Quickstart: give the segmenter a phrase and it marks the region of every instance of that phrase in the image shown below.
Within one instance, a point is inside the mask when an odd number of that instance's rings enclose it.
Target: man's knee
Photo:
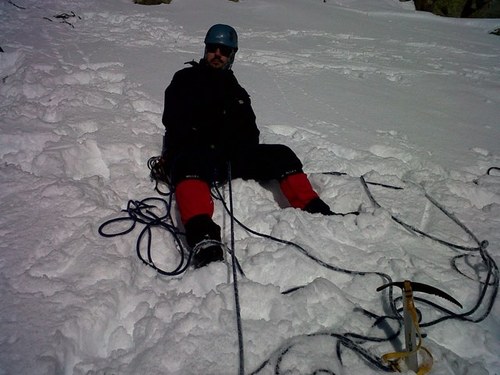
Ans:
[[[213,179],[214,168],[209,157],[200,153],[184,153],[173,160],[170,164],[170,173],[173,184],[175,185],[184,180],[191,179],[203,180],[210,184]]]
[[[292,149],[285,145],[278,144],[274,145],[269,145],[270,147],[269,163],[271,164],[271,168],[274,168],[274,173],[277,179],[282,179],[286,176],[302,172],[302,164],[300,160]]]

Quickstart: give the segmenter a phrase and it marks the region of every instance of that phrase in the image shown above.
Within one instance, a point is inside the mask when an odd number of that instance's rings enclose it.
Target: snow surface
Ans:
[[[362,309],[378,315],[391,315],[388,293],[375,290],[388,281],[373,272],[387,274],[395,281],[411,280],[441,288],[463,304],[463,310],[440,298],[415,293],[457,313],[468,312],[479,303],[472,320],[484,315],[495,290],[491,285],[482,301],[480,297],[487,271],[477,251],[462,251],[412,233],[393,221],[391,215],[439,238],[463,246],[478,246],[466,232],[425,198],[425,192],[442,205],[481,240],[489,241],[488,252],[498,263],[500,238],[500,172],[488,168],[500,166],[500,38],[489,33],[499,21],[446,19],[415,11],[412,2],[360,0],[174,0],[172,4],[148,7],[133,4],[131,0],[89,0],[71,3],[63,0],[16,0],[0,2],[0,157],[1,204],[0,311],[0,374],[313,374],[381,374],[353,351],[342,347],[342,367],[336,354],[337,335],[349,333],[385,338],[392,329],[379,327]],[[237,180],[232,183],[235,216],[251,229],[299,244],[311,255],[337,268],[365,272],[361,274],[334,271],[313,261],[294,247],[259,237],[235,225],[235,251],[246,275],[238,279],[244,362],[241,372],[234,290],[230,268],[221,262],[174,277],[163,276],[141,262],[134,251],[141,226],[126,235],[104,239],[98,232],[100,224],[122,215],[128,201],[157,196],[145,162],[161,150],[163,90],[186,61],[201,58],[203,36],[210,25],[221,22],[233,25],[240,34],[240,49],[233,69],[251,95],[264,143],[284,143],[296,150],[320,195],[339,213],[360,209],[360,216],[322,217],[287,208],[275,185]],[[500,374],[500,306],[496,303],[486,319],[476,323],[452,319],[424,328],[424,343],[434,357],[433,374]],[[152,244],[157,265],[172,270],[180,260],[172,236],[155,229]],[[375,357],[402,348],[403,334],[396,340],[358,343]],[[226,242],[230,243],[230,219],[217,200],[215,220],[223,225]],[[361,183],[362,174],[367,181],[400,186],[402,191],[369,184],[369,189],[381,207],[374,206]],[[426,323],[444,314],[422,302],[415,301]],[[384,320],[385,325],[397,329],[396,320]],[[298,285],[303,287],[289,294],[281,293]]]

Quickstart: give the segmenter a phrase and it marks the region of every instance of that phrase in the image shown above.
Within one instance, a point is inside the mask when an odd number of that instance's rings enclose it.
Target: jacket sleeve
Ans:
[[[164,107],[162,122],[165,127],[166,131],[167,147],[171,147],[175,144],[179,145],[184,143],[190,138],[190,127],[184,125],[190,122],[189,115],[189,111],[186,110],[188,104],[185,100],[189,100],[189,95],[187,95],[180,72],[177,72],[174,76],[170,84],[165,90]]]

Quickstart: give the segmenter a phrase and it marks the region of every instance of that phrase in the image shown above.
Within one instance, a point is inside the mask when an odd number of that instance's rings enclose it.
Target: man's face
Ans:
[[[206,45],[206,56],[205,58],[210,67],[217,69],[222,69],[229,63],[230,57],[233,52],[232,48],[223,45],[211,44]]]

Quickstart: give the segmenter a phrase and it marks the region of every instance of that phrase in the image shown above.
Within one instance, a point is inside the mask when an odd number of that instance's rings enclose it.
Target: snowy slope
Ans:
[[[382,373],[357,353],[342,346],[342,366],[336,354],[338,341],[352,333],[384,339],[398,328],[395,319],[384,319],[379,327],[363,310],[380,316],[392,314],[389,293],[375,291],[383,283],[407,279],[441,288],[462,303],[463,310],[442,299],[427,295],[422,297],[479,322],[448,319],[424,328],[424,343],[434,357],[433,374],[499,374],[500,305],[492,305],[498,284],[500,230],[500,172],[488,168],[500,166],[500,39],[487,33],[498,25],[498,20],[454,20],[416,12],[410,3],[393,0],[239,0],[175,0],[169,5],[145,7],[128,0],[93,0],[71,3],[61,0],[16,0],[0,2],[0,186],[1,231],[0,284],[0,374],[366,374]],[[284,143],[296,150],[320,195],[338,212],[361,211],[359,216],[322,217],[287,208],[275,185],[236,180],[232,185],[235,218],[256,231],[299,244],[303,249],[273,241],[235,227],[235,252],[246,276],[238,279],[243,341],[238,340],[234,291],[230,268],[221,263],[173,277],[161,275],[137,259],[135,245],[142,226],[127,235],[105,238],[97,233],[101,223],[122,216],[128,201],[157,196],[145,163],[161,151],[163,91],[184,62],[201,57],[203,36],[210,25],[221,22],[233,25],[239,31],[240,47],[233,70],[251,95],[264,143]],[[158,266],[174,269],[179,259],[172,236],[154,229],[152,245]],[[374,358],[402,348],[403,334],[397,340],[359,343]],[[424,323],[435,321],[446,314],[418,300]],[[230,218],[217,200],[215,218],[224,228],[226,241],[230,242]],[[447,246],[403,228],[393,217],[437,238],[470,250]],[[365,191],[360,176],[366,180],[405,188],[398,190],[370,184]],[[477,247],[482,240],[490,242],[482,259]],[[426,193],[452,215],[446,215],[425,197]],[[477,241],[456,222],[472,232]]]

